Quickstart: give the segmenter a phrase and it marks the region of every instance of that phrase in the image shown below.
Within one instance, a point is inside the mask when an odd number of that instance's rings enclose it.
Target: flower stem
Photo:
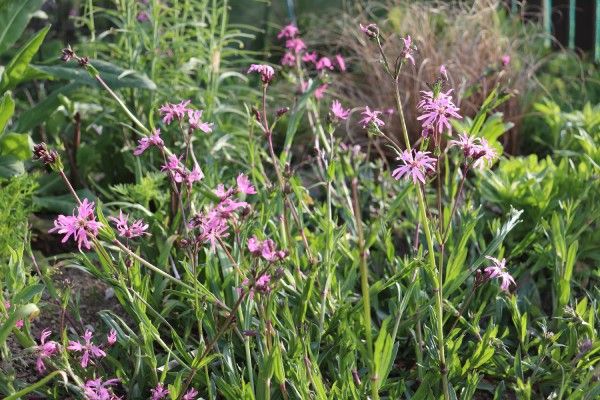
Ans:
[[[368,278],[367,257],[360,210],[358,199],[358,182],[355,177],[352,182],[352,189],[354,214],[357,233],[360,258],[361,289],[363,300],[363,320],[367,345],[367,349],[369,357],[369,367],[371,371],[371,392],[373,400],[379,399],[378,388],[378,378],[374,366],[373,344],[370,307],[370,295]]]

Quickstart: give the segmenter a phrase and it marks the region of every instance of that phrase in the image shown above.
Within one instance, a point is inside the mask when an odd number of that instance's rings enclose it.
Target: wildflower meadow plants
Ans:
[[[138,202],[105,193],[93,200],[80,196],[65,173],[60,152],[42,143],[35,146],[34,158],[60,178],[76,204],[71,213],[58,215],[49,231],[74,250],[42,269],[32,257],[38,275],[48,290],[48,302],[61,305],[62,323],[55,327],[36,317],[40,312],[26,295],[0,297],[0,345],[12,333],[20,346],[33,355],[31,367],[37,370],[36,384],[1,380],[0,391],[12,400],[33,393],[55,398],[114,399],[358,399],[505,398],[514,392],[519,398],[545,396],[581,398],[591,384],[598,346],[593,312],[580,302],[560,303],[571,308],[562,320],[551,321],[526,313],[519,292],[523,270],[503,242],[519,221],[521,211],[486,218],[471,176],[493,176],[493,166],[502,153],[497,134],[489,130],[492,111],[508,97],[497,87],[474,116],[463,115],[443,67],[418,104],[420,138],[412,143],[406,125],[400,73],[419,64],[415,41],[407,35],[400,54],[385,54],[382,32],[375,23],[357,27],[379,51],[382,65],[396,91],[395,104],[379,111],[366,104],[347,104],[328,91],[328,83],[352,66],[340,55],[325,55],[312,51],[295,25],[286,25],[277,36],[285,48],[280,67],[256,63],[244,67],[249,82],[261,89],[256,104],[247,104],[247,136],[244,160],[210,158],[219,165],[210,164],[197,148],[219,132],[219,127],[188,99],[165,99],[145,125],[103,78],[91,61],[68,47],[61,58],[85,70],[130,120],[122,122],[138,136],[128,149],[137,160],[144,159],[147,171],[138,170],[139,182],[128,187],[138,190],[148,178],[158,186]],[[100,321],[82,321],[68,290],[57,289],[48,270],[67,267],[82,270],[109,288],[120,307],[99,311]],[[365,132],[384,141],[397,155],[396,161],[372,159],[343,135],[344,129]],[[312,152],[299,155],[293,147],[301,122],[306,120]],[[387,131],[390,117],[399,119],[403,144]],[[272,89],[289,91],[289,104],[275,104]],[[560,378],[560,371],[574,379]],[[568,333],[569,343],[560,342]]]

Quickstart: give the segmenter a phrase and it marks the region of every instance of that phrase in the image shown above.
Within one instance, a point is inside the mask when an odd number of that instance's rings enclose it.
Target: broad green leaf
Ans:
[[[101,77],[111,89],[126,88],[135,88],[152,90],[156,90],[156,84],[144,74],[131,70],[126,70],[111,63],[99,60],[91,60],[90,62],[98,71]],[[68,63],[49,66],[34,66],[39,70],[48,74],[58,79],[70,80],[83,85],[98,86],[98,82],[84,69],[80,67],[77,63]]]
[[[31,76],[31,70],[29,64],[41,45],[50,27],[50,24],[40,31],[24,45],[12,59],[6,67],[0,82],[0,92],[13,88],[22,81]]]
[[[0,55],[8,49],[17,41],[26,27],[31,17],[41,6],[45,0],[3,0],[0,4]]]
[[[46,121],[48,118],[61,104],[60,95],[66,96],[75,90],[79,85],[75,83],[70,83],[57,89],[51,93],[44,99],[27,111],[21,113],[16,123],[15,131],[26,132]]]
[[[0,137],[7,123],[13,114],[15,108],[15,104],[10,92],[5,92],[0,101]]]
[[[31,303],[26,305],[18,307],[14,311],[12,306],[8,317],[0,326],[0,346],[2,346],[18,320],[24,319],[37,316],[40,311],[38,307],[34,304]]]
[[[13,156],[0,156],[0,178],[8,178],[19,175],[25,173],[24,165],[22,160],[20,160]]]
[[[32,155],[33,143],[30,136],[27,134],[21,134],[12,132],[4,135],[0,139],[0,155],[5,156],[12,156],[20,160],[27,160],[31,159]]]

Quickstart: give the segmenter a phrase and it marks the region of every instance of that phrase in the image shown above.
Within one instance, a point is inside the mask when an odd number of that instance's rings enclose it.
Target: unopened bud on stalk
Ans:
[[[33,154],[33,159],[42,161],[45,165],[49,165],[54,171],[59,171],[63,170],[63,165],[60,158],[59,153],[55,150],[48,150],[47,145],[43,142],[34,145]]]
[[[277,110],[276,113],[277,118],[279,118],[281,117],[289,111],[289,107],[282,107]]]
[[[257,121],[261,122],[262,118],[260,111],[257,108],[253,106],[252,108],[252,112]]]
[[[76,57],[76,55],[72,49],[70,45],[66,48],[62,49],[61,54],[61,58],[60,56],[61,61],[66,62],[67,62]]]

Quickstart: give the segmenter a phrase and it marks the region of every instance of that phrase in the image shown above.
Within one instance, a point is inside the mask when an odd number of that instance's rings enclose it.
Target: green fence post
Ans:
[[[575,32],[576,14],[576,10],[575,6],[576,4],[576,0],[569,0],[569,15],[568,48],[572,50],[575,48]]]
[[[545,47],[550,47],[551,43],[552,27],[551,15],[552,15],[552,0],[544,0],[542,5],[543,9],[543,21],[544,31],[546,35],[546,39],[544,41]]]

